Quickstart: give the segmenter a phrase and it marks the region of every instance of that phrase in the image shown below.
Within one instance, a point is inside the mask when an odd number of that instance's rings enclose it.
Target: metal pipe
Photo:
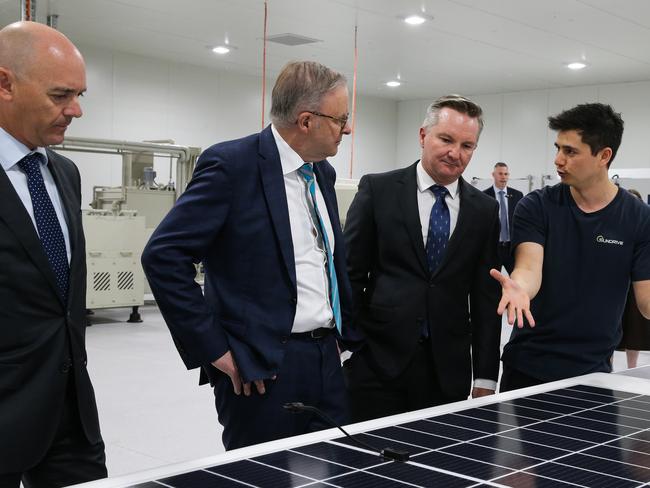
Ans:
[[[89,138],[75,137],[66,137],[61,144],[53,147],[63,150],[72,150],[72,148],[100,148],[138,152],[142,152],[144,150],[148,150],[155,153],[166,154],[173,154],[181,156],[183,160],[188,160],[190,153],[189,147],[185,146],[166,144],[148,143]]]
[[[181,145],[138,142],[76,137],[66,137],[61,144],[51,147],[63,151],[71,151],[108,154],[119,154],[124,155],[142,152],[149,152],[155,155],[168,155],[178,158],[176,173],[176,198],[178,198],[191,178],[194,164],[197,156],[196,149]],[[128,175],[123,174],[123,178]]]

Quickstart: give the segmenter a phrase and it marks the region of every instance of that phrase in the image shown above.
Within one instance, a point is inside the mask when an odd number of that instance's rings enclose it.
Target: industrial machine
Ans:
[[[122,185],[118,187],[94,186],[93,193],[92,209],[83,211],[82,219],[86,238],[87,282],[86,306],[88,310],[117,307],[133,307],[128,322],[141,322],[138,307],[144,304],[145,293],[150,293],[140,262],[142,251],[152,232],[171,208],[190,180],[200,149],[195,147],[178,146],[171,143],[149,142],[133,142],[69,137],[54,150],[106,154],[114,154],[122,158]],[[168,183],[159,185],[155,179],[154,158],[168,158],[170,171]],[[172,181],[172,170],[175,165],[176,179]]]

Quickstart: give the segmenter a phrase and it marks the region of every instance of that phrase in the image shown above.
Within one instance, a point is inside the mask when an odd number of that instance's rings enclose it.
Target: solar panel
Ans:
[[[603,487],[650,487],[650,380],[602,374],[595,374],[517,391],[352,425],[349,429],[357,437],[380,448],[388,446],[408,451],[411,455],[409,462],[403,463],[384,460],[331,430],[246,448],[185,465],[172,466],[146,473],[80,485],[85,487],[188,488],[231,487],[366,487],[370,488],[407,487]]]

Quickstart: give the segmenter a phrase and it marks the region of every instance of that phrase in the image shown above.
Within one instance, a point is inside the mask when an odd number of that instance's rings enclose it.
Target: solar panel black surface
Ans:
[[[362,487],[375,488],[411,486],[445,488],[489,486],[536,487],[650,487],[650,396],[586,385],[578,385],[520,398],[516,398],[361,433],[356,436],[379,448],[390,446],[410,451],[412,457],[408,463],[389,462],[359,448],[347,438],[341,437],[210,467],[133,486],[137,488],[280,487]]]

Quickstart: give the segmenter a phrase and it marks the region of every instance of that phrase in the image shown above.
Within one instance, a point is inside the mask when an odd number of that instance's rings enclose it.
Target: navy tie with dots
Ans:
[[[427,259],[430,273],[434,273],[442,261],[446,248],[450,232],[450,215],[448,207],[445,200],[448,191],[444,186],[434,185],[429,188],[435,197],[435,202],[432,208],[430,216],[426,246]]]
[[[65,303],[67,299],[69,277],[69,266],[63,233],[52,202],[46,189],[40,167],[42,154],[36,153],[31,153],[18,162],[19,167],[26,173],[28,189],[30,194],[37,229],[39,237],[55,276],[62,297]]]

